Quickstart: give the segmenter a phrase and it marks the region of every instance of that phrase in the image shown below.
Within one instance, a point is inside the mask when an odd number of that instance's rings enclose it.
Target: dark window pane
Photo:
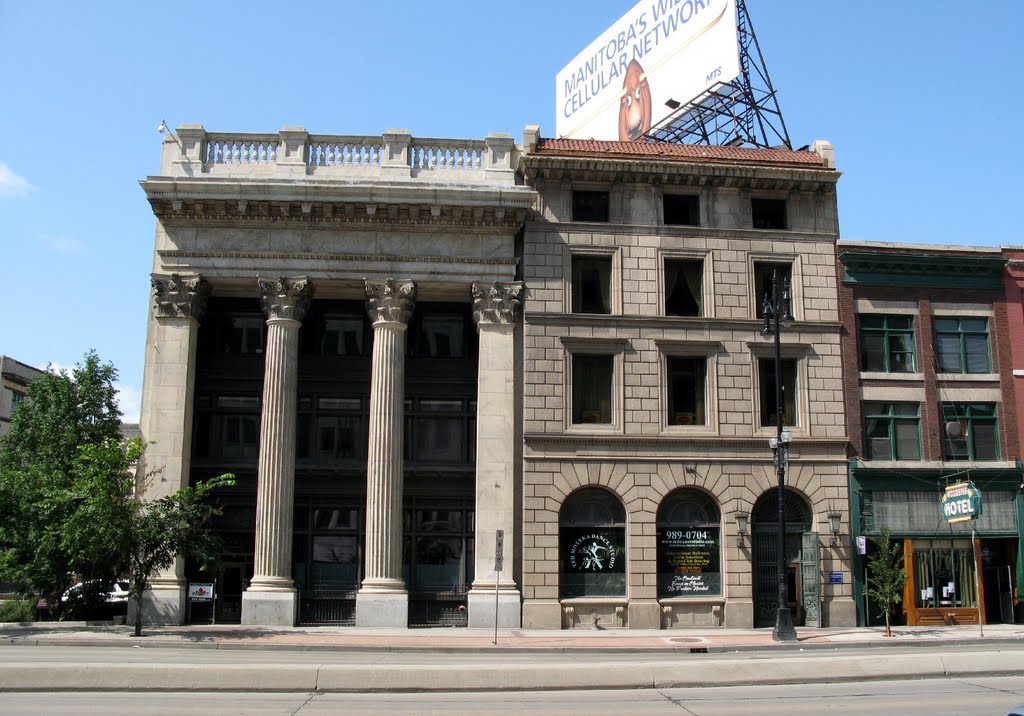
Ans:
[[[782,291],[789,286],[792,304],[792,286],[791,265],[780,263],[755,263],[754,268],[755,292],[754,296],[756,316],[761,319],[764,315],[764,298],[773,291],[773,284],[777,291]]]
[[[613,355],[573,355],[573,424],[608,424],[612,422],[611,408],[612,386]]]
[[[990,370],[987,335],[964,335],[966,358],[966,372],[971,373],[988,373]]]
[[[610,256],[578,256],[572,256],[572,312],[577,313],[609,314],[611,310],[611,276],[612,260]]]
[[[665,314],[671,316],[698,316],[702,314],[702,280],[703,266],[701,261],[675,260],[665,260]]]
[[[663,194],[664,221],[665,225],[683,225],[696,226],[700,224],[699,209],[699,197],[695,195],[685,195]]]
[[[464,354],[464,321],[462,316],[456,315],[429,315],[423,317],[420,345],[420,354],[434,358],[462,358]]]
[[[861,339],[861,370],[868,372],[880,372],[885,371],[884,336],[880,334],[862,334]]]
[[[901,420],[895,422],[895,432],[897,444],[897,449],[895,458],[899,460],[921,460],[920,433],[919,421],[907,421]]]
[[[939,364],[939,372],[946,373],[959,373],[963,372],[963,368],[960,351],[960,339],[959,335],[941,334],[937,336],[937,349]]]
[[[668,385],[668,406],[667,425],[705,425],[706,364],[707,360],[703,358],[667,356]]]
[[[754,229],[785,229],[787,224],[786,217],[786,201],[782,199],[774,199],[752,198],[751,202],[752,224]]]
[[[321,339],[321,355],[350,356],[359,356],[364,355],[364,324],[362,316],[346,316],[325,319],[324,329]]]
[[[609,191],[595,191],[573,190],[572,195],[572,221],[578,221],[609,222]]]
[[[777,425],[776,409],[777,397],[776,392],[775,367],[774,360],[765,359],[759,360],[760,382],[761,425],[765,427]],[[783,359],[781,363],[783,420],[783,426],[794,426],[796,417],[796,361],[791,359]]]

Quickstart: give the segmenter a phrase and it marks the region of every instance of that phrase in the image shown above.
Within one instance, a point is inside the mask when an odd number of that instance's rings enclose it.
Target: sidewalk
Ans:
[[[1024,626],[986,625],[983,639],[976,627],[900,628],[887,640],[880,629],[798,629],[797,643],[773,643],[770,630],[681,630],[665,631],[585,630],[559,631],[499,630],[497,647],[492,644],[493,631],[457,629],[258,628],[233,626],[148,627],[143,638],[133,638],[131,627],[56,623],[0,626],[0,691],[83,691],[395,692],[677,688],[686,687],[1024,675]]]
[[[985,625],[983,638],[977,626],[894,627],[892,637],[885,637],[883,627],[797,628],[797,642],[774,643],[770,629],[680,629],[670,630],[578,629],[557,631],[498,629],[496,646],[492,630],[456,628],[412,629],[361,629],[350,627],[253,627],[236,625],[143,627],[143,639],[134,639],[132,626],[88,625],[82,622],[43,622],[39,623],[0,625],[0,644],[27,644],[77,646],[141,646],[227,648],[260,648],[348,650],[361,649],[396,651],[492,651],[496,649],[545,652],[568,652],[579,650],[646,652],[720,652],[753,650],[932,645],[1024,643],[1024,625],[1002,624]]]

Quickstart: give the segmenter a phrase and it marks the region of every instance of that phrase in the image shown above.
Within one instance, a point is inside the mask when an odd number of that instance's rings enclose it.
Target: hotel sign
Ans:
[[[976,519],[982,514],[982,501],[980,491],[974,486],[973,482],[967,481],[946,487],[941,501],[943,516],[950,523],[964,522]]]

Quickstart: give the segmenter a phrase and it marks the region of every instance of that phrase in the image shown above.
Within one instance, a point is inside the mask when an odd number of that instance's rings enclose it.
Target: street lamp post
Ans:
[[[790,433],[783,428],[783,407],[782,368],[780,335],[782,324],[792,322],[791,300],[788,282],[784,281],[780,288],[776,271],[773,271],[770,291],[766,292],[763,305],[764,325],[761,334],[774,336],[774,362],[776,410],[776,435],[768,441],[773,453],[778,483],[778,604],[776,622],[773,632],[773,641],[795,641],[797,637],[788,603],[787,575],[785,545],[786,529],[785,514],[785,476],[791,439]]]

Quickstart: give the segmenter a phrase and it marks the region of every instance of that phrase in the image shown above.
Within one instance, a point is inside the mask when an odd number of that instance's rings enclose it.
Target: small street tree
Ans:
[[[870,538],[877,551],[868,561],[868,587],[866,591],[869,597],[876,600],[882,607],[885,614],[886,626],[885,637],[891,637],[891,615],[896,605],[901,602],[907,576],[904,566],[902,544],[892,539],[891,530],[883,527],[879,538]]]

